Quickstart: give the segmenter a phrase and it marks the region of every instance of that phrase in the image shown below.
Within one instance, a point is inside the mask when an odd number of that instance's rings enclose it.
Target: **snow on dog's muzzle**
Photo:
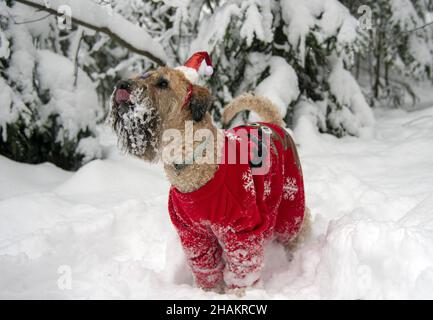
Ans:
[[[112,95],[111,104],[110,122],[117,135],[119,146],[125,151],[135,156],[143,157],[151,161],[155,158],[158,152],[159,141],[160,119],[159,115],[153,104],[153,101],[148,97],[144,88],[133,88],[133,82],[129,80],[119,82]]]

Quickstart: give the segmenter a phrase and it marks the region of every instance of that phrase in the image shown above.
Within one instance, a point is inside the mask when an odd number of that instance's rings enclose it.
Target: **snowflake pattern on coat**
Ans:
[[[299,189],[297,185],[296,179],[294,178],[287,177],[283,187],[283,197],[286,201],[287,200],[293,201]]]
[[[264,199],[268,198],[268,197],[271,193],[271,181],[265,181],[264,184]]]
[[[248,192],[249,192],[254,196],[256,195],[254,183],[253,177],[251,172],[249,170],[242,175],[243,185],[244,189]]]

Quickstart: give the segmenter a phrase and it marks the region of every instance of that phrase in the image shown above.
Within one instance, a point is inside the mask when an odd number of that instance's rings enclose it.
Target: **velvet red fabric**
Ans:
[[[183,193],[172,187],[169,194],[169,209],[170,217],[179,235],[188,261],[198,285],[205,288],[212,288],[224,279],[227,286],[233,288],[250,286],[259,280],[264,261],[264,247],[267,241],[274,238],[285,244],[295,237],[303,221],[305,208],[304,191],[302,172],[292,140],[287,138],[285,130],[273,124],[260,123],[260,127],[266,129],[260,136],[258,126],[242,126],[226,131],[224,155],[214,178],[201,188],[191,193]],[[262,169],[257,169],[251,163],[253,151],[257,149],[257,140],[266,141],[263,154],[268,153],[267,161],[262,161]],[[245,140],[249,146],[247,161],[241,156]]]

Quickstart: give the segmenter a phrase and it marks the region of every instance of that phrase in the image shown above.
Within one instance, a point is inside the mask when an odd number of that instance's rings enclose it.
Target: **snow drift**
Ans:
[[[295,252],[290,263],[283,249],[275,243],[268,247],[262,287],[247,290],[246,299],[378,299],[433,298],[433,177],[433,124],[433,108],[411,113],[400,111],[386,112],[386,118],[378,114],[375,135],[358,139],[349,136],[339,140],[329,135],[319,135],[309,122],[301,119],[295,131],[304,171],[307,200],[313,216],[313,233]],[[102,131],[106,160],[94,160],[75,173],[69,173],[48,164],[27,165],[0,158],[0,289],[0,298],[103,298],[119,298],[224,299],[237,297],[206,292],[194,287],[177,235],[170,222],[167,211],[168,186],[161,168],[122,156],[116,149],[114,135]],[[71,268],[71,289],[62,290],[58,285],[63,265]]]

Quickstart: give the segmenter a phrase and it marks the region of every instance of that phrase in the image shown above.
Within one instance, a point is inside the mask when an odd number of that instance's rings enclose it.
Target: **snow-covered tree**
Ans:
[[[34,17],[33,10],[17,4],[8,6],[3,1],[0,5],[0,104],[0,153],[16,160],[33,163],[50,161],[65,169],[75,169],[84,163],[96,157],[100,157],[100,148],[95,137],[96,133],[95,129],[96,123],[103,118],[102,109],[97,97],[94,84],[82,70],[76,68],[73,62],[62,54],[72,45],[67,34],[58,33],[53,17],[30,23],[24,17]]]
[[[433,10],[433,0],[370,0],[366,1],[342,0],[344,4],[348,6],[353,14],[356,14],[361,4],[371,9],[371,28],[365,31],[367,36],[363,38],[363,47],[357,54],[357,67],[356,74],[366,88],[372,105],[381,104],[399,106],[411,102],[416,102],[417,97],[413,86],[424,81],[431,81],[433,77],[433,29],[430,23],[432,19],[428,16]]]
[[[96,125],[103,120],[106,112],[109,98],[116,82],[126,75],[121,72],[144,56],[162,65],[166,58],[163,49],[145,30],[108,10],[110,3],[96,0],[54,0],[48,1],[34,0],[16,1],[1,2],[0,20],[1,24],[0,33],[0,93],[2,98],[2,107],[0,111],[0,153],[17,160],[34,163],[49,161],[67,169],[75,169],[84,163],[102,154],[96,138]],[[72,15],[72,30],[60,28],[56,17],[63,15],[58,9],[67,5]]]
[[[270,98],[278,106],[288,125],[292,127],[299,116],[307,115],[321,131],[338,135],[360,135],[364,127],[372,126],[374,119],[356,80],[347,70],[353,63],[355,54],[365,46],[365,33],[360,32],[356,19],[339,0],[187,0],[183,1],[103,0],[51,0],[51,8],[45,6],[42,0],[17,1],[1,2],[0,61],[2,105],[0,121],[1,139],[1,153],[15,159],[31,162],[51,161],[65,168],[76,168],[82,163],[98,155],[98,151],[91,153],[96,123],[102,121],[115,83],[119,80],[165,63],[171,66],[181,65],[194,51],[209,50],[214,63],[214,75],[205,81],[217,98],[212,112],[216,121],[220,122],[222,108],[236,96],[248,90]],[[73,30],[60,30],[56,25],[56,6],[65,3],[73,8]],[[243,118],[253,117],[246,113]],[[108,9],[113,11],[107,16]]]
[[[354,53],[361,43],[358,36],[357,21],[342,4],[335,0],[322,1],[316,0],[301,1],[297,0],[253,0],[241,1],[195,0],[150,2],[135,0],[126,1],[114,1],[115,10],[131,21],[143,25],[163,46],[169,58],[167,62],[171,65],[180,65],[195,51],[206,50],[210,52],[214,63],[215,74],[206,81],[217,98],[213,112],[216,122],[220,121],[222,107],[236,96],[245,91],[254,91],[259,94],[266,95],[276,103],[289,126],[293,124],[294,111],[302,111],[299,102],[306,101],[315,107],[314,118],[320,130],[338,135],[350,134],[358,135],[360,127],[371,126],[373,117],[361,93],[358,100],[340,102],[333,92],[328,78],[332,71],[344,73],[346,67],[352,63]],[[356,81],[349,81],[354,86],[349,90],[346,84],[345,90],[356,96],[360,91]],[[344,68],[334,68],[341,59]],[[144,69],[150,65],[140,65]],[[138,70],[136,66],[130,69]]]
[[[349,78],[350,74],[346,73],[345,66],[352,63],[354,53],[360,42],[358,38],[357,21],[343,5],[336,0],[250,0],[216,1],[189,0],[180,2],[153,3],[152,18],[156,13],[164,13],[159,22],[165,21],[165,26],[170,28],[164,40],[173,62],[179,63],[195,51],[206,50],[210,52],[215,66],[215,74],[207,81],[217,98],[216,106],[213,111],[215,120],[219,121],[222,107],[236,96],[245,91],[255,91],[259,94],[268,96],[280,109],[288,125],[292,125],[294,113],[300,111],[301,101],[306,101],[315,107],[314,118],[320,130],[341,136],[347,134],[358,135],[362,127],[373,124],[373,116],[360,91],[359,85],[352,79],[344,86],[345,94],[354,94],[358,99],[340,101],[343,95],[335,95],[339,88],[333,88],[339,81],[331,81],[329,75],[339,73],[341,77]]]

